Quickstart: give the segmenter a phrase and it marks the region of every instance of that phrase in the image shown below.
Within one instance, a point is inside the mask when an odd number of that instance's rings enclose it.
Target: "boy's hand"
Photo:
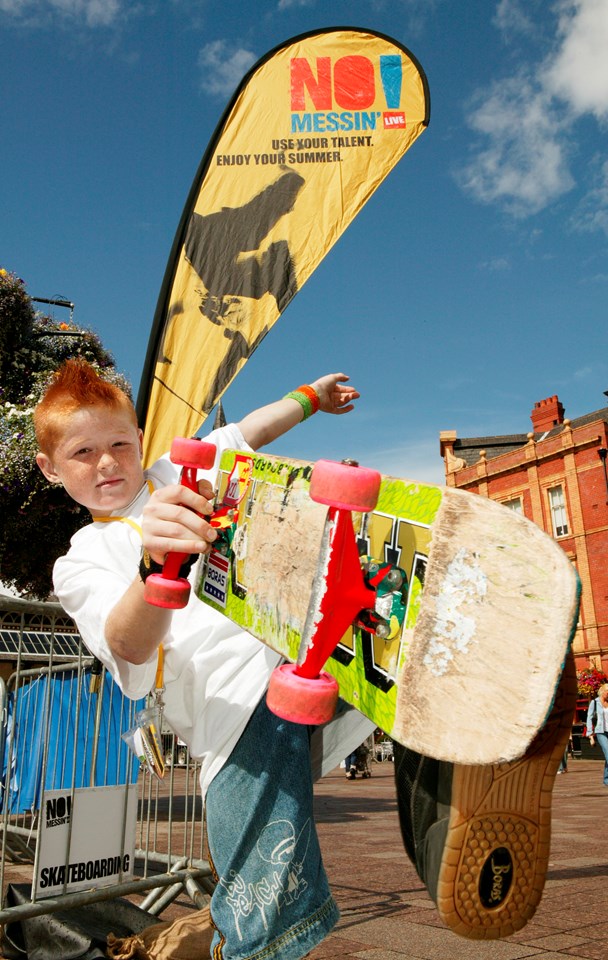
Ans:
[[[325,376],[310,384],[320,399],[320,410],[326,413],[343,414],[351,411],[354,407],[353,401],[360,397],[360,393],[352,387],[345,384],[349,377],[341,373],[336,373]]]
[[[155,562],[163,564],[169,552],[178,552],[187,554],[208,552],[210,545],[217,537],[217,533],[203,517],[210,516],[213,510],[213,489],[208,481],[200,480],[198,494],[182,484],[175,484],[154,491],[144,509],[142,524],[143,545]]]

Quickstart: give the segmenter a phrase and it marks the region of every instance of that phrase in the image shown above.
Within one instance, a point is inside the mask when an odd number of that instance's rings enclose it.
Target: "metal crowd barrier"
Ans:
[[[393,753],[394,749],[392,741],[380,741],[375,744],[375,761],[380,762],[393,761],[394,758]]]
[[[179,897],[186,896],[199,908],[205,906],[213,889],[212,871],[206,856],[204,824],[199,785],[199,766],[169,731],[164,731],[163,748],[171,759],[162,782],[141,767],[121,737],[132,725],[135,712],[145,704],[127,701],[111,678],[85,649],[75,627],[58,604],[30,602],[0,596],[0,664],[5,678],[0,680],[0,925],[89,903],[127,897],[155,917]],[[137,815],[132,876],[125,876],[121,866],[110,886],[87,884],[86,889],[70,890],[67,880],[59,892],[47,897],[38,887],[42,818],[57,811],[46,797],[53,790],[62,792],[59,814],[69,812],[76,790],[113,785],[124,792],[122,839],[126,837],[127,793],[134,782],[137,793]],[[31,893],[25,902],[13,903],[6,893],[12,884],[29,884]],[[66,866],[70,864],[71,825],[63,854]]]

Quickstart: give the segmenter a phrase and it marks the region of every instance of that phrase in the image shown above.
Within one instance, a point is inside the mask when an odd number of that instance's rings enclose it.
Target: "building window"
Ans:
[[[502,501],[502,505],[515,512],[523,515],[523,505],[521,497],[516,497],[506,501]]]
[[[564,491],[562,485],[558,485],[548,490],[550,509],[554,537],[562,537],[568,535],[569,531],[567,517]]]

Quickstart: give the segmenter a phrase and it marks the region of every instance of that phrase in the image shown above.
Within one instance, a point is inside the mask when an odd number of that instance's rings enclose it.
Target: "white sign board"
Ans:
[[[66,891],[71,892],[111,885],[133,876],[137,806],[137,785],[97,787],[47,791],[43,794],[40,814],[39,845],[39,858],[35,889],[38,898],[54,896]]]

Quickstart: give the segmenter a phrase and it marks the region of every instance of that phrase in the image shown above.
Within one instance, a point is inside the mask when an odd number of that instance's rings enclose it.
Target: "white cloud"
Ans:
[[[226,96],[233,93],[247,71],[257,59],[256,55],[244,48],[235,48],[222,39],[205,45],[199,52],[198,63],[201,70],[201,88],[204,92],[214,95]]]
[[[316,0],[279,0],[278,9],[281,10],[292,9],[298,7],[302,7],[313,6],[316,2]]]
[[[121,0],[0,0],[0,13],[4,13],[18,21],[22,21],[26,19],[29,24],[46,19],[51,15],[57,15],[65,20],[78,21],[90,27],[108,26],[116,20],[121,11]]]
[[[469,117],[469,125],[489,144],[457,175],[461,185],[483,202],[499,202],[514,215],[521,216],[537,212],[572,187],[573,181],[567,165],[568,144],[561,135],[561,123],[554,105],[534,79],[521,75],[495,84],[490,92],[479,98]]]
[[[608,118],[608,5],[605,0],[561,0],[556,28],[556,50],[533,70],[495,81],[489,90],[478,92],[472,103],[467,123],[478,135],[475,157],[458,172],[457,178],[462,187],[482,202],[497,203],[516,216],[526,216],[538,212],[568,192],[575,184],[569,161],[576,147],[574,128],[577,119],[589,114],[602,121]],[[515,0],[499,0],[495,22],[504,30],[508,28],[516,32],[528,32],[529,9]],[[595,189],[593,199],[603,204],[593,217],[586,215],[587,229],[607,229],[608,193]]]
[[[580,281],[581,285],[598,284],[604,285],[608,283],[608,274],[604,273],[597,273],[589,277],[584,278]]]
[[[534,31],[534,24],[529,14],[529,6],[524,8],[518,0],[500,0],[497,6],[494,18],[494,23],[508,38],[513,34],[533,35]]]
[[[21,15],[24,11],[26,7],[31,5],[30,0],[0,0],[0,12],[5,13],[16,17]]]
[[[506,257],[502,257],[494,257],[488,260],[481,262],[480,267],[484,270],[493,273],[510,271],[512,266],[510,259]]]
[[[608,237],[608,161],[602,161],[592,186],[578,205],[573,215],[571,222],[574,228],[580,232],[594,232],[599,231],[604,232]]]
[[[550,93],[566,102],[576,115],[590,113],[602,120],[608,119],[608,5],[605,0],[575,0],[565,5],[559,24],[559,32],[562,38],[562,44],[555,57],[545,65],[542,75],[542,83]]]

